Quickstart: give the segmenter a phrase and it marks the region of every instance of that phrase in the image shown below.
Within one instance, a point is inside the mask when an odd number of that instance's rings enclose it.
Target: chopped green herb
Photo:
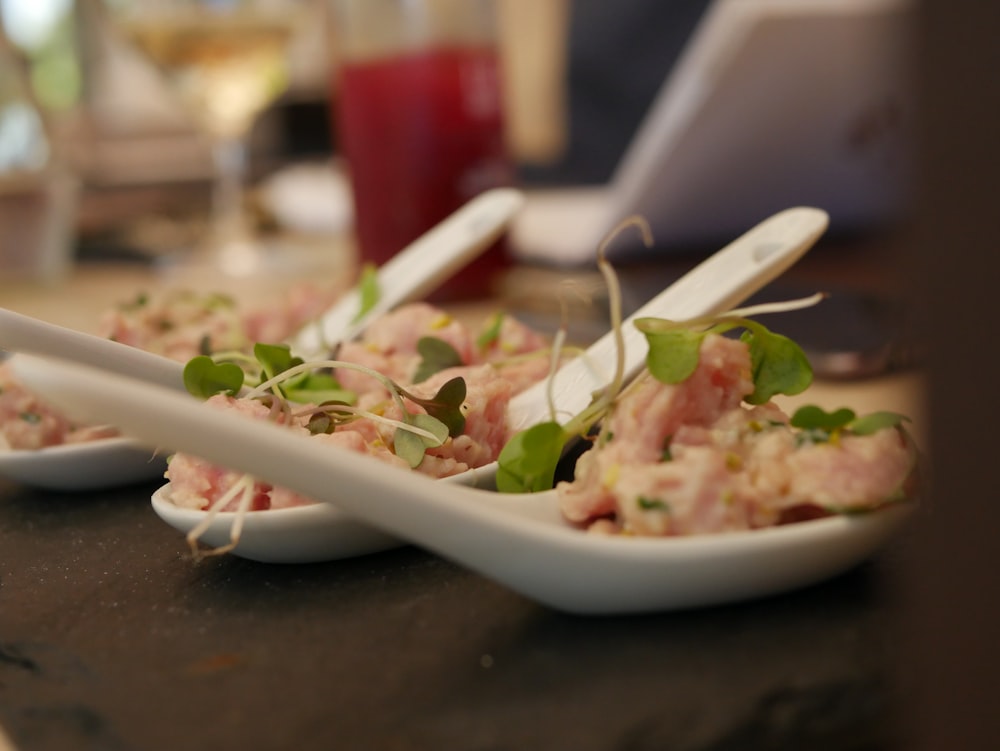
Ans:
[[[492,317],[489,323],[482,331],[476,339],[476,346],[481,351],[485,351],[491,346],[499,340],[505,315],[503,312],[497,312]]]
[[[661,453],[661,462],[668,462],[673,460],[671,449],[671,445],[673,436],[669,435],[664,438]]]
[[[651,499],[644,496],[639,496],[637,499],[637,504],[638,508],[645,511],[654,510],[669,512],[671,507],[665,502],[658,499]]]

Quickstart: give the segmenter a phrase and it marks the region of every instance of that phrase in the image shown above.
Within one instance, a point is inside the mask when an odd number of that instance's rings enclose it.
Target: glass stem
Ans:
[[[246,144],[243,139],[236,137],[221,137],[214,140],[212,154],[215,171],[215,183],[212,201],[212,221],[216,244],[223,244],[246,239],[249,235],[243,203],[248,161]]]
[[[243,203],[247,172],[247,147],[244,139],[222,137],[213,142],[213,154],[216,176],[212,207],[211,246],[215,264],[226,274],[236,277],[247,276],[257,272],[262,262],[262,256],[252,236]]]

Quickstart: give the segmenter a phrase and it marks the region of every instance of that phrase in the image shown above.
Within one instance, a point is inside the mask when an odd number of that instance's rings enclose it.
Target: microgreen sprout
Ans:
[[[356,323],[363,319],[376,305],[381,295],[381,291],[378,284],[377,269],[375,265],[368,263],[362,266],[357,286],[359,297],[359,309],[351,323]]]
[[[554,342],[548,393],[550,419],[515,434],[502,449],[498,457],[497,488],[503,492],[536,492],[553,487],[556,468],[567,444],[573,437],[585,435],[604,415],[610,408],[622,387],[624,375],[624,341],[622,329],[620,284],[613,268],[606,258],[607,247],[623,230],[634,226],[639,230],[647,247],[652,245],[652,236],[648,224],[642,217],[634,216],[624,220],[604,239],[598,249],[598,267],[607,284],[612,329],[615,335],[617,355],[614,374],[609,384],[597,394],[590,405],[563,425],[558,422],[552,393],[553,373],[559,362],[561,344],[565,336],[565,326],[561,327]]]
[[[635,325],[646,337],[648,343],[647,368],[657,380],[669,384],[684,382],[698,366],[701,343],[709,333],[722,334],[735,329],[743,329],[742,340],[749,346],[755,391],[745,399],[750,404],[764,404],[777,394],[795,395],[802,392],[811,384],[813,372],[807,357],[798,345],[787,337],[773,332],[747,316],[766,313],[785,312],[815,305],[825,298],[822,293],[797,300],[736,309],[723,314],[682,321],[648,318],[638,319]]]
[[[803,440],[819,443],[836,443],[841,435],[845,433],[860,436],[870,435],[884,429],[901,428],[908,418],[901,414],[889,411],[879,411],[859,417],[854,411],[848,408],[842,408],[829,412],[816,405],[807,405],[798,408],[791,418],[790,424],[802,431]]]
[[[466,395],[466,383],[461,377],[450,379],[430,397],[422,397],[412,393],[379,372],[359,364],[336,360],[305,361],[292,355],[289,346],[258,343],[253,350],[260,371],[259,382],[242,395],[248,399],[258,399],[270,394],[284,402],[318,404],[310,423],[310,429],[319,432],[359,417],[367,417],[394,428],[393,443],[396,453],[412,467],[419,466],[427,449],[442,445],[448,438],[461,434],[466,423],[462,408]],[[184,370],[184,383],[191,394],[204,399],[219,393],[235,396],[243,390],[247,372],[232,362],[216,362],[208,356],[199,356],[188,362]],[[402,416],[401,420],[391,420],[371,412],[352,408],[355,396],[341,387],[332,374],[337,368],[354,370],[374,378],[386,388]],[[404,398],[423,408],[427,414],[413,413],[407,409]],[[324,423],[319,413],[326,413],[328,421]]]
[[[186,537],[193,556],[197,560],[208,556],[225,554],[235,548],[241,536],[245,515],[249,510],[254,496],[256,481],[252,476],[245,474],[238,478],[229,489],[211,505],[203,519],[193,528],[188,533]],[[199,548],[198,541],[209,528],[214,520],[224,507],[238,496],[239,498],[237,512],[234,517],[234,521],[230,529],[230,542],[225,545],[206,550]]]
[[[813,375],[811,365],[801,348],[789,338],[773,332],[748,316],[795,310],[817,304],[826,296],[820,293],[800,300],[752,306],[717,315],[679,321],[650,318],[639,319],[635,324],[648,341],[647,368],[654,378],[668,384],[680,383],[689,378],[698,366],[702,341],[709,333],[722,334],[735,329],[743,329],[741,339],[749,346],[754,390],[745,400],[751,404],[764,404],[777,394],[795,395],[810,386]],[[588,407],[563,425],[556,420],[550,391],[550,420],[516,434],[503,448],[498,459],[497,488],[505,492],[535,492],[552,487],[558,462],[568,441],[577,436],[585,436],[606,416],[623,389],[624,357],[620,295],[617,277],[605,255],[606,247],[619,231],[633,225],[639,228],[647,245],[652,244],[648,226],[640,217],[630,217],[605,239],[598,251],[598,265],[607,283],[612,330],[615,336],[617,352],[615,371],[608,385],[597,393]],[[669,447],[664,448],[664,461],[670,461]],[[549,387],[554,383],[550,372]]]

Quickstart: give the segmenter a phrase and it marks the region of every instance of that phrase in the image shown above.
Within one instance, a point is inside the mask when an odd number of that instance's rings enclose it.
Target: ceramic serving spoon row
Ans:
[[[787,269],[813,245],[827,225],[827,214],[814,208],[796,208],[777,214],[758,225],[683,276],[623,322],[625,377],[630,380],[642,366],[647,350],[646,341],[632,325],[637,317],[689,318],[729,309]],[[327,504],[316,504],[311,506],[255,512],[246,516],[234,554],[259,561],[294,563],[328,560],[374,552],[401,544],[398,538],[359,523]],[[610,333],[590,346],[585,354],[563,366],[556,376],[553,396],[558,414],[567,415],[586,407],[594,390],[605,385],[607,376],[597,371],[615,358],[614,336]],[[217,548],[228,544],[237,516],[231,512],[212,514],[206,511],[182,508],[171,502],[171,484],[165,485],[152,497],[154,511],[174,528],[189,534],[198,529],[201,541]],[[549,409],[544,382],[514,398],[508,406],[507,420],[519,429],[549,418]],[[476,486],[488,489],[495,487],[496,462],[447,478],[442,482]]]
[[[603,614],[650,611],[720,603],[768,594],[816,582],[858,563],[884,542],[907,513],[903,505],[867,515],[834,517],[761,530],[679,538],[645,538],[589,534],[566,524],[559,514],[555,490],[536,494],[510,495],[441,482],[387,465],[371,457],[333,449],[302,434],[237,413],[209,409],[176,391],[71,363],[24,356],[13,364],[17,375],[38,392],[80,420],[108,419],[147,444],[184,451],[291,489],[325,503],[332,514],[346,514],[372,526],[368,534],[396,536],[434,551],[544,604],[566,611]],[[305,544],[311,531],[307,525],[298,527]],[[308,521],[311,506],[297,509]],[[345,515],[345,523],[365,528]]]
[[[359,318],[360,293],[356,288],[345,294],[319,320],[304,327],[290,342],[296,353],[314,353],[326,345],[358,336],[369,322],[402,303],[421,299],[490,246],[498,238],[525,200],[523,194],[513,189],[496,189],[481,194],[395,256],[378,270],[379,296],[374,306]],[[150,452],[127,438],[116,438],[54,446],[39,450],[0,450],[0,474],[28,485],[60,490],[80,490],[110,487],[162,475],[162,459],[151,458]],[[85,364],[183,391],[183,364],[130,346],[0,309],[0,349],[56,357]]]
[[[358,336],[370,321],[403,303],[421,299],[479,255],[497,239],[524,201],[524,195],[515,189],[500,188],[483,193],[408,246],[377,271],[378,300],[360,317],[360,293],[357,287],[347,292],[316,321],[307,324],[289,342],[296,353],[313,354],[327,345]],[[78,362],[183,391],[183,363],[104,338],[48,323],[0,308],[0,349],[53,357]]]

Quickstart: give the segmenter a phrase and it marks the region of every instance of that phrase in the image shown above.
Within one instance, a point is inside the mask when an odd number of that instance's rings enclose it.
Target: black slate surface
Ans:
[[[21,751],[57,749],[465,749],[479,751],[510,749],[732,750],[743,749],[884,749],[894,745],[892,610],[880,575],[894,557],[892,548],[878,560],[819,586],[759,601],[707,609],[640,616],[588,618],[557,613],[413,546],[346,561],[296,566],[263,565],[227,556],[194,563],[181,536],[154,516],[148,501],[155,484],[77,495],[28,490],[0,480],[0,721]]]

